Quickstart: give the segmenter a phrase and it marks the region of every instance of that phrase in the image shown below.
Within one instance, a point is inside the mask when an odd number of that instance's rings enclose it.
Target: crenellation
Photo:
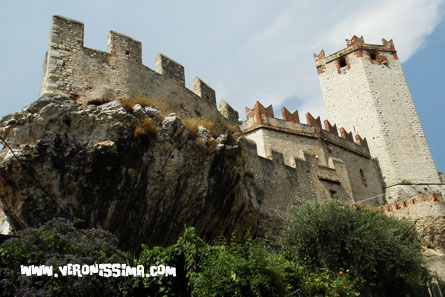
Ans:
[[[180,64],[172,59],[162,54],[158,53],[157,57],[156,58],[156,71],[160,74],[177,82],[183,86],[185,86],[185,82],[184,67]]]
[[[49,46],[55,49],[68,51],[75,50],[79,50],[83,47],[84,37],[84,24],[81,22],[61,16],[55,15],[53,17],[50,32]]]
[[[350,132],[348,133],[342,126],[339,130],[340,134],[340,137],[347,140],[351,142],[354,142],[352,134],[352,132]]]
[[[282,131],[288,133],[307,136],[308,137],[322,137],[330,142],[365,156],[369,156],[369,152],[368,148],[352,140],[352,132],[350,137],[340,137],[336,132],[337,130],[336,125],[331,125],[329,121],[325,122],[325,127],[329,127],[325,130],[322,129],[320,117],[314,118],[309,112],[306,115],[307,124],[302,124],[296,120],[298,115],[298,110],[289,116],[287,109],[283,107],[282,111],[286,116],[287,120],[274,118],[273,108],[270,104],[266,109],[260,102],[256,102],[255,106],[251,109],[246,107],[247,120],[243,122],[240,128],[245,133],[255,130],[261,127]],[[345,135],[348,134],[345,130]],[[365,142],[360,142],[365,145]]]
[[[194,93],[199,96],[202,100],[204,100],[210,104],[216,106],[216,95],[214,90],[205,83],[199,78],[195,77],[193,84]]]
[[[291,113],[284,107],[282,107],[282,116],[283,120],[288,121],[294,122],[296,123],[300,123],[299,114],[298,115],[298,110],[296,110],[292,113]]]
[[[40,94],[53,93],[68,96],[80,103],[92,103],[99,104],[114,100],[130,99],[138,97],[149,98],[167,108],[169,112],[177,112],[186,117],[194,117],[215,118],[219,113],[216,107],[216,99],[215,92],[207,85],[200,81],[196,90],[199,94],[197,94],[185,87],[184,67],[165,55],[158,54],[156,58],[156,71],[142,64],[142,46],[140,42],[126,35],[113,31],[109,32],[108,43],[108,52],[87,48],[83,46],[84,25],[79,22],[55,15],[52,21],[49,46],[45,59]]]
[[[314,168],[310,176],[317,193],[321,197],[330,197],[335,194],[352,200],[359,201],[374,196],[382,194],[382,185],[375,160],[370,158],[369,150],[365,145],[365,141],[355,143],[352,139],[352,133],[343,132],[350,136],[343,138],[336,134],[336,125],[332,126],[329,122],[325,122],[326,131],[322,129],[320,117],[314,118],[310,113],[306,114],[308,124],[302,124],[295,121],[295,116],[289,118],[285,108],[281,109],[287,120],[274,118],[272,105],[266,108],[258,101],[252,109],[246,107],[247,119],[240,127],[246,138],[256,142],[257,146],[257,154],[261,157],[297,170],[301,170],[301,161]],[[359,172],[366,174],[367,180],[363,183]],[[298,111],[292,113],[296,115]]]
[[[361,138],[359,134],[356,134],[355,137],[355,142],[356,144],[366,148],[369,150],[369,148],[367,143],[366,136],[365,138]]]
[[[120,33],[114,31],[110,31],[108,38],[108,52],[113,55],[116,55],[137,63],[142,63],[142,45],[140,41],[135,40],[130,37]]]
[[[247,107],[245,107],[247,119],[255,119],[256,123],[261,123],[263,118],[274,118],[274,112],[271,104],[266,108],[259,102],[257,101],[253,108],[254,109],[251,109]]]
[[[320,117],[318,117],[315,119],[309,112],[307,113],[306,114],[306,118],[307,124],[313,127],[314,127],[314,132],[316,136],[320,136],[321,135],[321,131],[322,129]]]
[[[276,162],[280,164],[285,164],[284,160],[284,156],[283,153],[279,152],[280,151],[271,150],[271,159]]]
[[[324,126],[326,131],[334,135],[338,136],[338,133],[336,124],[332,125],[331,124],[328,120],[324,120]],[[358,145],[360,145],[359,143]]]
[[[238,112],[234,109],[223,99],[222,99],[219,106],[219,109],[222,115],[228,120],[232,122],[238,123],[239,117],[239,116]]]

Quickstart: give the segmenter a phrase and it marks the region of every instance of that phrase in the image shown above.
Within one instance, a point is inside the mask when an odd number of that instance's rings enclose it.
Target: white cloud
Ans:
[[[300,99],[298,104],[301,114],[309,111],[315,116],[325,116],[321,93],[312,54],[324,49],[327,55],[345,47],[345,40],[355,35],[363,35],[367,43],[381,44],[381,38],[393,39],[401,61],[405,61],[423,46],[427,35],[431,33],[442,18],[441,11],[442,0],[370,0],[368,1],[341,1],[306,4],[299,2],[290,2],[278,12],[270,15],[268,24],[252,34],[241,46],[240,56],[235,58],[237,68],[244,70],[237,74],[238,82],[235,89],[228,87],[226,93],[230,103],[236,95],[234,106],[243,113],[244,105],[252,107],[255,101],[259,100],[265,105],[273,104],[275,108],[291,97]],[[230,78],[226,76],[225,81],[230,82]]]
[[[402,62],[406,61],[412,55],[423,46],[425,37],[432,32],[441,19],[440,5],[444,2],[440,0],[395,0],[391,1],[379,0],[366,2],[358,11],[350,14],[339,23],[335,25],[328,36],[328,41],[326,45],[329,49],[342,46],[342,40],[355,34],[358,36],[363,35],[366,43],[381,43],[381,38],[393,39],[400,58]]]

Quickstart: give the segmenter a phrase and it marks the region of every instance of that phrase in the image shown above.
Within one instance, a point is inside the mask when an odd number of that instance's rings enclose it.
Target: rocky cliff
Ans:
[[[0,123],[0,133],[12,150],[5,145],[0,155],[0,203],[13,230],[37,226],[54,217],[80,218],[85,226],[100,225],[117,235],[125,246],[134,246],[144,242],[150,245],[172,243],[186,226],[195,226],[199,234],[207,239],[229,234],[236,229],[242,233],[248,229],[255,234],[258,223],[258,203],[261,197],[255,186],[251,175],[245,174],[244,145],[240,132],[234,130],[220,129],[216,135],[201,125],[189,126],[175,114],[163,114],[159,108],[137,104],[123,107],[121,102],[114,101],[99,105],[80,105],[73,100],[63,96],[46,94],[20,112],[5,116]]]

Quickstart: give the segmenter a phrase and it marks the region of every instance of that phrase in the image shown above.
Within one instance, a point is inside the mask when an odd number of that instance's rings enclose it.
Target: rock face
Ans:
[[[250,229],[254,234],[257,228],[259,195],[253,182],[253,177],[245,174],[243,154],[244,144],[240,134],[227,132],[213,138],[207,128],[200,126],[191,132],[185,127],[183,121],[174,114],[162,115],[160,109],[138,105],[125,109],[120,102],[114,101],[99,105],[82,106],[65,96],[46,94],[20,112],[5,116],[0,123],[0,134],[13,150],[14,155],[5,145],[0,155],[0,203],[13,230],[39,225],[54,217],[80,218],[85,226],[100,225],[117,235],[124,246],[137,246],[143,242],[151,245],[172,243],[183,231],[185,226],[195,226],[199,234],[207,239],[229,234],[236,229],[241,232]]]
[[[431,271],[439,276],[443,281],[445,278],[445,216],[426,216],[414,220],[414,223],[417,230],[421,235],[423,244],[425,248],[424,255],[426,260],[427,266]]]

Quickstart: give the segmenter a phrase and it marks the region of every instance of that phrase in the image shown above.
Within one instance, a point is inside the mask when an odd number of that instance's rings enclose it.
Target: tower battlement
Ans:
[[[392,39],[388,41],[382,37],[382,45],[368,44],[364,42],[363,36],[359,37],[354,35],[351,39],[346,39],[346,45],[347,47],[330,55],[326,56],[324,50],[321,50],[319,54],[314,54],[315,63],[319,73],[322,73],[325,69],[326,64],[333,62],[337,62],[339,67],[338,68],[344,67],[340,64],[340,59],[345,59],[346,66],[350,67],[346,58],[350,53],[354,53],[357,57],[361,57],[366,56],[372,64],[383,64],[388,63],[388,59],[384,55],[380,54],[384,52],[391,54],[394,59],[398,59],[397,53],[395,49],[394,44]]]
[[[332,121],[350,131],[354,131],[367,138],[371,156],[377,160],[383,177],[386,188],[399,184],[404,180],[413,183],[439,183],[438,175],[419,119],[392,40],[382,39],[382,45],[366,44],[363,37],[353,36],[350,40],[346,40],[346,48],[327,56],[323,50],[314,56],[328,117]],[[349,139],[351,135],[340,129],[340,134]]]
[[[53,93],[66,95],[80,102],[103,102],[141,96],[152,98],[162,103],[166,103],[172,110],[188,116],[208,116],[216,112],[216,96],[215,91],[198,77],[193,80],[193,91],[185,88],[185,80],[184,67],[172,59],[162,54],[158,54],[156,58],[156,72],[142,64],[142,43],[128,36],[111,30],[108,37],[108,51],[104,52],[84,47],[84,23],[57,15],[52,18],[48,51],[45,60],[40,94]]]

